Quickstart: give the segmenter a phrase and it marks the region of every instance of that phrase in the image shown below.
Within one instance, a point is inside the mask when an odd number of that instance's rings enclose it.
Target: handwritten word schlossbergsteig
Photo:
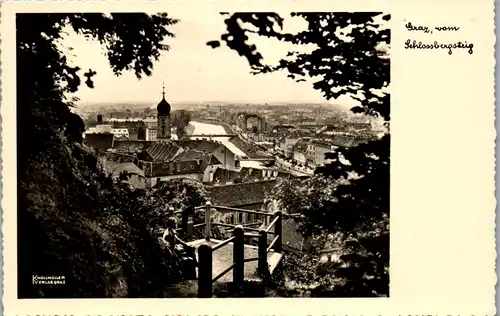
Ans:
[[[416,40],[411,41],[409,38],[405,43],[405,49],[415,49],[430,50],[437,49],[435,50],[442,49],[447,49],[449,55],[452,55],[454,49],[468,49],[468,54],[473,54],[473,49],[474,45],[471,43],[463,42],[459,42],[448,44],[438,43],[436,40],[432,43],[423,43],[419,40],[418,44]]]

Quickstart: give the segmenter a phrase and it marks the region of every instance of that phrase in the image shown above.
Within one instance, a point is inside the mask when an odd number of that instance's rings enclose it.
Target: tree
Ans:
[[[120,297],[159,296],[166,284],[177,281],[178,274],[161,245],[157,243],[144,225],[138,210],[141,206],[140,192],[132,192],[125,187],[115,184],[101,172],[95,154],[82,144],[83,120],[70,110],[75,100],[70,94],[76,92],[82,81],[82,72],[79,67],[71,66],[67,58],[58,46],[67,27],[84,36],[98,40],[106,49],[110,65],[117,76],[129,69],[139,78],[151,74],[152,64],[169,47],[161,43],[165,38],[173,36],[166,28],[177,22],[164,14],[153,15],[129,13],[107,15],[90,13],[74,14],[18,14],[16,18],[17,53],[18,199],[18,297]],[[32,275],[62,275],[66,277],[67,286],[39,287],[32,285]],[[89,87],[93,86],[92,77],[97,72],[90,70],[83,74]]]
[[[177,114],[176,123],[176,128],[178,139],[182,139],[183,138],[187,135],[185,129],[188,125],[191,120],[191,113],[185,110],[179,110]]]
[[[18,134],[18,144],[31,144],[19,147],[20,164],[32,153],[36,153],[47,145],[47,123],[57,130],[67,130],[72,119],[79,120],[69,110],[76,100],[70,93],[76,92],[81,84],[82,70],[77,66],[71,66],[68,59],[59,47],[66,28],[71,28],[78,34],[98,40],[106,49],[110,65],[116,75],[120,75],[124,71],[132,70],[138,78],[151,75],[153,60],[158,60],[161,52],[170,48],[161,42],[167,37],[174,36],[165,27],[175,24],[177,20],[169,18],[167,14],[154,15],[125,13],[108,15],[95,13],[73,14],[49,13],[51,14],[17,14],[16,19],[17,53],[17,76],[18,88],[17,92],[18,124],[23,127]],[[88,78],[85,82],[89,87],[93,87],[92,76],[97,73],[90,69],[82,75]],[[34,126],[35,132],[29,127]]]
[[[388,128],[390,117],[390,97],[386,90],[390,80],[388,50],[390,42],[390,30],[382,26],[383,22],[391,19],[388,14],[364,13],[292,13],[290,17],[305,19],[308,29],[294,34],[282,32],[284,19],[276,13],[224,13],[227,32],[221,36],[221,41],[247,59],[254,74],[285,71],[291,79],[302,82],[306,78],[314,79],[313,87],[321,92],[326,99],[334,99],[345,94],[361,103],[351,111],[382,118]],[[318,168],[315,177],[298,183],[283,182],[274,193],[284,210],[303,213],[299,221],[303,235],[312,239],[318,236],[337,236],[337,243],[341,248],[340,265],[329,265],[329,272],[336,276],[328,284],[322,283],[320,292],[313,295],[354,296],[388,296],[389,210],[389,159],[390,138],[388,134],[381,138],[357,147],[341,149],[327,156],[333,161],[323,168]],[[263,36],[296,45],[308,44],[314,46],[312,52],[305,53],[293,49],[275,65],[265,64],[257,46],[249,42],[250,35]],[[313,261],[307,258],[308,263],[301,276],[306,275],[322,265],[309,266]],[[291,255],[288,265],[296,270],[298,261]],[[214,48],[221,46],[220,40],[206,43]],[[301,279],[316,279],[309,276]]]

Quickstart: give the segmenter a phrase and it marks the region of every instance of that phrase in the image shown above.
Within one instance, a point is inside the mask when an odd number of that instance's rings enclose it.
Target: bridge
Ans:
[[[237,134],[194,134],[192,135],[187,135],[187,137],[197,137],[202,138],[200,137],[209,138],[224,137],[229,138],[237,136]]]
[[[197,277],[198,297],[205,298],[213,296],[213,285],[217,283],[232,283],[236,285],[241,285],[246,281],[252,281],[261,282],[276,274],[284,255],[282,248],[282,221],[283,215],[281,211],[273,213],[215,205],[208,201],[205,205],[189,209],[174,212],[173,208],[168,212],[172,215],[181,214],[181,227],[176,230],[186,238],[192,237],[195,229],[199,227],[204,227],[204,238],[186,243],[195,248],[198,264]],[[235,212],[259,215],[265,218],[264,224],[259,228],[216,222],[212,222],[211,217],[214,211],[223,212]],[[225,240],[216,240],[210,238],[211,226],[218,226],[233,228],[232,236]],[[203,210],[205,214],[205,222],[194,224],[192,216],[196,210]],[[257,246],[251,244],[256,240]],[[271,241],[268,236],[274,236]]]

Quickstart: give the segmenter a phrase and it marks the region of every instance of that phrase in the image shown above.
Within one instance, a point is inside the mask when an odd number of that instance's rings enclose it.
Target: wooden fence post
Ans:
[[[194,232],[194,226],[193,217],[190,216],[187,223],[186,232],[186,238],[189,238],[193,236]]]
[[[211,223],[211,202],[209,201],[206,202],[205,215],[205,239],[206,241],[210,241]]]
[[[244,278],[244,231],[243,226],[239,225],[234,228],[234,234],[235,238],[233,244],[233,262],[234,266],[233,271],[233,284],[243,284]]]
[[[258,273],[261,275],[267,275],[268,270],[267,255],[267,233],[265,229],[261,229],[260,231],[259,229],[258,251]]]
[[[187,237],[187,225],[189,216],[189,212],[188,208],[184,208],[182,211],[181,216],[181,224],[182,232],[184,237]]]
[[[282,252],[282,212],[280,211],[276,211],[275,214],[278,218],[275,224],[274,230],[275,234],[275,237],[278,237],[274,247],[275,252],[280,253]]]
[[[192,206],[189,206],[183,210],[182,213],[182,230],[185,237],[188,238],[192,236],[193,232],[193,224],[192,217],[194,213],[194,210]]]
[[[198,273],[198,297],[203,298],[212,298],[212,248],[210,244],[206,243],[199,246],[198,251],[199,262]]]

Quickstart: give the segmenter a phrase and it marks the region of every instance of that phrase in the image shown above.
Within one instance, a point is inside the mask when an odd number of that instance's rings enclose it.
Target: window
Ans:
[[[239,223],[243,223],[243,213],[239,212],[241,213],[238,213],[238,217]]]

